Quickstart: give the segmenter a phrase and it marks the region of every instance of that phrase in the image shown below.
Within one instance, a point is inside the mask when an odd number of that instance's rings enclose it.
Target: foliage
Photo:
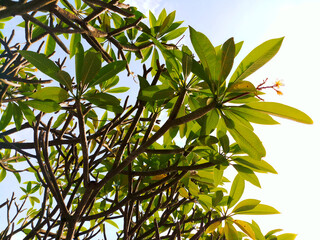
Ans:
[[[256,87],[246,78],[268,62],[278,51],[284,38],[272,39],[263,43],[250,52],[231,74],[233,63],[243,43],[235,43],[233,37],[215,48],[205,35],[189,27],[190,37],[194,53],[186,46],[176,46],[187,27],[181,27],[182,21],[175,21],[175,12],[167,14],[164,9],[157,18],[150,11],[148,21],[141,21],[146,17],[134,7],[126,5],[121,1],[83,0],[39,1],[8,2],[0,11],[1,26],[5,25],[11,16],[21,16],[24,21],[16,26],[25,29],[25,39],[13,44],[14,34],[7,38],[1,33],[0,101],[1,105],[0,136],[0,182],[12,173],[17,179],[23,194],[19,201],[13,196],[0,206],[7,208],[9,214],[8,225],[0,232],[1,239],[13,239],[16,234],[25,233],[25,239],[90,239],[98,237],[107,239],[106,225],[115,226],[118,239],[248,239],[295,239],[295,234],[278,234],[279,229],[271,231],[264,235],[255,221],[249,222],[237,219],[238,215],[259,215],[280,213],[275,209],[255,199],[241,199],[246,183],[261,187],[256,173],[277,173],[264,159],[266,153],[262,143],[254,131],[252,123],[268,125],[279,124],[271,115],[309,124],[313,121],[304,113],[294,108],[275,102],[263,102],[261,96],[268,87],[278,91],[279,83],[267,85],[266,81]],[[125,78],[123,74],[133,75],[130,69],[134,62],[141,63],[143,73],[137,76],[138,86],[136,103],[120,98],[130,87],[119,79]],[[231,181],[225,177],[226,168],[233,168],[237,174]],[[75,75],[70,65],[65,71],[66,60],[62,55],[69,56],[74,65]],[[23,137],[26,130],[34,134],[26,138],[27,142],[13,139]],[[48,80],[39,78],[39,72],[47,76]],[[228,190],[225,183],[230,181],[232,187]],[[12,208],[13,202],[17,207],[15,212]],[[23,212],[25,205],[29,210]]]

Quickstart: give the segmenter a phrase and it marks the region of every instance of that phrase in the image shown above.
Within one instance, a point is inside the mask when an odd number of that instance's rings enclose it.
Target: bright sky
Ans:
[[[249,221],[253,219],[257,221],[265,233],[271,229],[282,228],[286,232],[298,233],[297,240],[315,239],[318,235],[320,208],[320,191],[318,185],[320,181],[320,157],[315,151],[319,146],[319,141],[316,137],[320,134],[320,111],[316,104],[318,100],[320,85],[320,78],[318,74],[320,50],[319,46],[320,38],[320,2],[315,0],[233,0],[226,1],[216,0],[177,0],[173,1],[157,0],[131,0],[126,2],[139,7],[142,12],[147,13],[149,9],[158,15],[163,7],[169,12],[176,10],[176,20],[185,20],[185,26],[189,25],[207,35],[215,45],[219,45],[229,38],[234,37],[236,42],[244,41],[243,47],[237,58],[238,62],[255,47],[268,39],[286,36],[282,47],[274,59],[252,76],[250,80],[256,85],[268,77],[271,83],[279,79],[284,80],[283,96],[278,96],[272,90],[266,94],[265,100],[281,102],[299,109],[308,114],[314,121],[314,125],[305,125],[280,119],[281,125],[271,126],[255,126],[255,131],[264,144],[267,151],[266,159],[278,171],[279,175],[258,175],[263,189],[256,188],[246,183],[246,192],[244,197],[260,199],[263,203],[273,206],[283,214],[259,217],[255,216],[245,219]],[[188,32],[182,43],[189,44]]]
[[[162,9],[166,7],[167,13],[176,10],[177,20],[185,20],[185,25],[189,25],[207,35],[215,46],[221,44],[230,37],[234,37],[236,42],[244,41],[243,47],[237,59],[242,60],[252,49],[268,39],[286,36],[278,55],[249,79],[256,85],[268,76],[270,83],[279,79],[284,81],[283,96],[278,96],[272,91],[268,92],[264,100],[280,102],[297,108],[308,114],[314,121],[314,125],[305,125],[280,119],[281,125],[265,126],[255,125],[255,131],[264,144],[267,151],[266,160],[273,165],[278,172],[278,175],[258,175],[263,189],[256,188],[247,183],[244,197],[260,199],[263,203],[273,206],[283,214],[278,215],[264,216],[250,216],[247,220],[255,219],[264,232],[281,227],[286,232],[298,233],[297,240],[314,239],[318,235],[320,208],[320,191],[318,185],[320,181],[320,156],[316,153],[315,149],[319,148],[320,122],[320,110],[316,105],[319,101],[320,78],[318,72],[320,65],[319,57],[320,21],[320,2],[308,0],[232,0],[228,1],[210,0],[193,1],[189,0],[177,0],[173,1],[157,0],[132,0],[127,2],[140,7],[142,12],[147,13],[149,9],[158,15]],[[184,44],[190,44],[187,35]]]

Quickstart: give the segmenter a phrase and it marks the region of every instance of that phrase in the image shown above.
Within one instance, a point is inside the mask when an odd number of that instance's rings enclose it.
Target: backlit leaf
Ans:
[[[51,100],[30,100],[26,102],[26,104],[34,108],[43,112],[48,113],[54,112],[60,110],[60,108],[61,108],[59,104]]]
[[[286,234],[282,234],[277,236],[277,240],[292,240],[296,239],[297,235],[298,234],[288,233],[284,233]]]
[[[16,128],[18,129],[16,130],[20,130],[23,120],[23,115],[21,110],[19,106],[15,104],[13,104],[13,116]]]
[[[6,108],[2,114],[0,122],[0,131],[6,128],[7,126],[10,122],[13,114],[13,104],[9,102]]]
[[[255,239],[255,234],[253,230],[252,229],[250,224],[244,221],[240,220],[233,220],[233,221],[243,232],[247,234],[250,238]]]
[[[245,200],[244,200],[237,204],[234,208],[232,212],[238,214],[240,212],[248,211],[254,209],[261,201],[254,199],[247,199]]]
[[[227,206],[230,208],[232,207],[238,202],[242,195],[244,191],[245,186],[245,182],[242,177],[238,174],[234,179],[232,184],[229,197]]]
[[[274,208],[270,206],[263,204],[259,204],[253,208],[249,210],[243,211],[237,211],[237,214],[254,215],[265,215],[273,214],[277,214],[281,213]]]
[[[251,82],[247,81],[238,81],[230,86],[227,90],[227,92],[243,93],[246,92],[256,92],[256,88],[255,87]]]
[[[217,227],[218,228],[221,224],[221,221],[217,221],[213,223],[206,229],[205,233],[208,234],[213,233]]]
[[[40,100],[52,100],[58,103],[64,102],[67,98],[68,100],[69,95],[67,91],[59,87],[45,87],[47,88],[42,88],[36,92],[30,95],[29,97]]]
[[[85,85],[92,81],[100,69],[101,67],[101,59],[99,54],[95,52],[89,51],[84,56],[82,71],[81,74],[81,81],[83,85]]]
[[[265,42],[260,45],[253,50],[244,58],[235,71],[230,80],[230,83],[236,82],[244,79],[257,70],[270,60],[278,51],[279,50],[283,40],[283,38],[279,38],[277,39],[272,39]]]
[[[297,109],[280,103],[272,102],[253,102],[245,105],[246,106],[260,111],[265,113],[284,118],[303,123],[308,124],[312,124],[313,122],[311,118],[307,115],[301,111]]]
[[[237,170],[239,174],[243,179],[248,181],[254,185],[258,187],[261,187],[259,180],[255,174],[251,169],[244,167],[240,165],[233,165],[233,167]]]

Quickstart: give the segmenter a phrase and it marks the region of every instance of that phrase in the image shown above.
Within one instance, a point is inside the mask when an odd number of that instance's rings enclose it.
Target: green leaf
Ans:
[[[106,92],[113,93],[122,93],[126,92],[131,88],[127,87],[119,87],[111,89],[110,89]]]
[[[0,182],[2,182],[6,176],[6,172],[7,173],[5,169],[2,168],[0,174]]]
[[[19,101],[17,102],[20,108],[30,125],[30,127],[35,120],[36,122],[36,119],[32,110],[27,106],[26,102],[23,102]]]
[[[76,54],[78,46],[78,42],[79,44],[81,40],[81,35],[78,33],[76,33],[71,35],[70,45],[69,50],[70,48],[70,59]]]
[[[199,203],[203,206],[202,207],[208,211],[209,210],[212,208],[212,197],[204,194],[200,194],[198,195],[198,199]]]
[[[175,18],[175,15],[176,11],[174,11],[170,13],[164,20],[160,27],[159,33],[162,34],[166,32],[172,24]]]
[[[153,101],[161,99],[165,99],[172,98],[174,95],[174,90],[170,87],[166,85],[154,85],[145,88],[141,91],[138,97],[140,100],[147,101]]]
[[[256,160],[248,156],[238,156],[233,159],[234,161],[235,162],[243,166],[248,167],[251,169],[252,169],[257,172],[262,172],[264,173],[269,172],[275,174],[277,174],[276,170],[268,163],[266,161],[262,160]]]
[[[244,79],[257,70],[270,60],[278,51],[279,50],[283,40],[283,38],[279,38],[277,39],[272,39],[265,42],[260,45],[253,50],[244,58],[235,71],[230,80],[230,83],[236,82]]]
[[[237,204],[234,208],[232,212],[238,214],[240,212],[248,211],[254,209],[261,201],[254,199],[247,199],[245,200],[244,200]]]
[[[190,38],[193,46],[209,78],[210,82],[214,81],[215,70],[216,58],[216,54],[215,49],[208,38],[203,34],[199,32],[198,32],[191,27],[189,27],[190,31]]]
[[[58,128],[66,119],[68,115],[68,113],[66,112],[61,114],[57,117],[57,118],[53,125],[52,124],[52,128]]]
[[[262,204],[258,204],[258,205],[251,209],[242,211],[237,210],[237,214],[254,215],[265,215],[273,214],[277,214],[281,213],[274,208],[270,206]]]
[[[255,234],[252,228],[251,227],[250,223],[244,222],[246,221],[238,220],[233,220],[233,221],[243,232],[247,234],[250,238],[255,239]]]
[[[0,124],[0,131],[6,128],[10,122],[13,114],[13,104],[10,102],[9,102],[1,117]]]
[[[184,78],[186,80],[190,74],[192,67],[192,59],[193,61],[192,57],[185,53],[183,53],[182,62],[182,66]]]
[[[57,75],[56,75],[60,70],[60,69],[52,60],[48,59],[46,55],[30,51],[20,50],[19,53],[33,65],[42,72],[52,78],[56,80],[57,80]]]
[[[155,17],[153,13],[149,10],[149,23],[151,28],[156,26],[156,22],[157,22]]]
[[[199,194],[199,190],[198,185],[197,186],[194,182],[193,183],[191,179],[189,179],[188,186],[189,187],[187,187],[191,195],[196,196],[200,195]]]
[[[88,51],[85,55],[84,57],[82,70],[81,75],[81,80],[80,82],[84,85],[85,85],[92,81],[97,74],[101,67],[101,58],[99,53]]]
[[[66,71],[60,70],[59,71],[55,73],[55,77],[54,79],[56,80],[64,86],[66,86],[68,90],[72,92],[72,80],[70,76]]]
[[[68,100],[69,95],[67,91],[59,87],[45,87],[47,88],[42,88],[36,92],[30,95],[29,97],[40,100],[50,100],[54,101],[58,103],[64,102],[67,98]]]
[[[182,28],[178,28],[172,31],[171,31],[161,38],[160,40],[163,41],[167,42],[167,41],[175,39],[183,34],[187,29],[187,27],[180,27]]]
[[[77,84],[80,84],[82,77],[82,71],[84,59],[84,50],[82,45],[81,42],[79,42],[73,47],[75,47],[74,52],[75,50],[75,68],[76,78]]]
[[[120,72],[124,70],[126,66],[126,61],[117,61],[108,64],[101,68],[100,70],[94,79],[90,82],[88,87],[90,87],[98,84],[108,80],[116,75]]]
[[[259,180],[255,174],[251,169],[244,167],[240,165],[233,165],[233,166],[238,172],[241,177],[245,180],[246,180],[256,186],[260,188],[261,188],[261,186]]]
[[[277,236],[277,240],[294,240],[297,236],[297,234],[289,233],[284,233],[286,234],[282,234]]]
[[[18,105],[14,104],[13,105],[13,116],[15,123],[15,127],[16,125],[17,130],[20,130],[23,120],[23,115],[21,110]]]
[[[311,118],[307,115],[301,111],[297,109],[280,103],[272,102],[254,102],[244,105],[246,106],[257,110],[265,113],[280,117],[307,124],[312,124],[313,122]]]
[[[105,93],[90,93],[92,94],[87,94],[86,93],[85,98],[93,103],[98,106],[103,105],[119,105],[120,103],[119,99],[118,99],[112,95]]]
[[[220,84],[221,86],[221,81],[222,79],[223,83],[229,74],[232,68],[235,55],[235,47],[234,40],[235,39],[231,38],[224,43],[222,47],[221,64],[221,69],[219,79]]]
[[[235,228],[232,224],[231,222],[227,221],[226,220],[224,229],[226,240],[237,240],[239,239],[237,230]]]
[[[51,100],[30,100],[26,102],[26,104],[34,108],[43,112],[48,113],[54,112],[60,110],[61,108],[59,104]]]
[[[266,239],[275,233],[282,231],[284,230],[282,229],[276,229],[269,231],[265,236]]]
[[[252,92],[253,93],[257,91],[256,88],[251,82],[247,81],[240,81],[233,84],[226,90],[227,92],[238,93]]]
[[[167,15],[165,8],[161,11],[161,12],[158,17],[158,19],[156,23],[156,26],[161,26],[164,22],[165,19]]]
[[[49,34],[47,38],[46,45],[45,44],[44,54],[48,56],[54,52],[56,44],[56,42],[50,34]]]
[[[234,106],[236,107],[230,107],[229,110],[238,115],[251,122],[259,124],[271,125],[276,124],[280,124],[267,114],[258,110],[250,108],[238,106]]]
[[[264,157],[266,153],[261,141],[260,140],[253,131],[241,124],[235,124],[233,127],[226,123],[229,132],[234,139],[239,145],[241,149],[247,153],[252,157],[259,160],[263,157]],[[226,121],[228,119],[224,118],[225,122]]]
[[[245,182],[242,177],[238,174],[234,179],[232,184],[229,197],[227,206],[230,208],[234,206],[240,199],[244,191],[245,186]]]

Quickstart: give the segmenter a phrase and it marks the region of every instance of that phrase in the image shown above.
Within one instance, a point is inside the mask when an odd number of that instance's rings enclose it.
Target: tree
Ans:
[[[14,196],[1,204],[8,212],[7,225],[1,231],[1,239],[13,239],[16,234],[25,233],[25,239],[82,239],[107,238],[106,225],[118,227],[117,239],[193,239],[295,239],[295,234],[277,234],[278,230],[273,230],[263,235],[256,222],[248,222],[237,219],[237,215],[278,214],[277,210],[254,199],[241,199],[246,182],[261,187],[256,173],[276,173],[272,166],[263,160],[265,150],[251,124],[279,124],[270,115],[286,118],[311,125],[312,120],[304,113],[294,108],[275,102],[264,102],[261,96],[268,88],[280,93],[281,82],[270,84],[265,80],[256,87],[246,78],[265,64],[279,51],[283,38],[268,40],[257,47],[244,58],[231,75],[233,62],[241,48],[242,42],[237,43],[231,38],[221,45],[214,47],[205,35],[189,27],[190,37],[194,52],[187,46],[178,47],[177,43],[188,27],[181,27],[182,21],[175,21],[175,12],[168,14],[163,10],[157,18],[150,12],[149,21],[142,21],[146,17],[134,7],[126,5],[123,1],[79,0],[72,2],[65,0],[35,0],[18,2],[6,1],[1,3],[0,19],[2,26],[14,16],[21,16],[24,21],[16,26],[25,29],[25,40],[14,43],[14,32],[8,37],[1,36],[0,100],[2,113],[0,124],[1,181],[9,174],[15,175],[24,194],[18,201]],[[131,102],[128,97],[120,100],[116,94],[126,92],[129,87],[118,86],[119,79],[123,74],[134,75],[130,69],[134,65],[141,67],[142,74],[130,79],[139,83],[136,102]],[[228,180],[224,174],[226,168],[234,168],[237,173],[233,178]],[[27,129],[34,134],[25,141],[22,132]],[[42,80],[38,72],[45,74],[50,79]],[[232,182],[230,190],[224,185],[228,181]],[[75,75],[69,62],[74,62]],[[29,181],[20,183],[26,175]],[[14,142],[12,135],[20,140]],[[29,211],[22,212],[26,205]]]

